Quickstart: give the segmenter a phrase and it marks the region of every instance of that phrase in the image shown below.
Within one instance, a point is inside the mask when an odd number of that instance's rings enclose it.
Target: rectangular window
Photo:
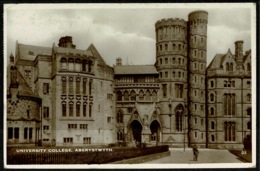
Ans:
[[[175,78],[175,71],[173,71],[173,72],[172,75],[173,73],[173,78]]]
[[[89,82],[89,95],[91,95],[92,94],[91,89],[92,91],[92,82]]]
[[[32,139],[32,136],[33,128],[29,128],[29,139]]]
[[[43,126],[43,130],[49,130],[49,126],[45,125]]]
[[[92,117],[92,105],[89,105],[89,117]]]
[[[68,129],[71,130],[73,129],[77,129],[77,124],[68,124]]]
[[[205,138],[204,137],[203,133],[201,133],[201,139]]]
[[[62,94],[66,94],[66,84],[67,82],[66,81],[62,81]]]
[[[27,139],[28,137],[28,128],[26,128],[28,127],[24,128],[24,139]]]
[[[165,72],[165,78],[168,78],[168,72]]]
[[[204,125],[204,119],[201,119],[201,125]]]
[[[86,130],[87,132],[88,128],[88,124],[80,124],[80,129],[82,130]]]
[[[86,117],[87,113],[87,105],[85,103],[83,106],[83,117]]]
[[[181,84],[175,84],[175,90],[176,98],[183,98],[183,85]]]
[[[65,137],[64,139],[63,137],[63,143],[66,144],[73,144],[73,138],[69,137]]]
[[[168,45],[166,43],[165,45],[165,51],[169,50],[168,49]]]
[[[132,107],[128,107],[127,109],[128,113],[132,113],[132,109],[134,109]]]
[[[210,81],[211,87],[214,87],[214,81]]]
[[[49,83],[43,83],[43,92],[44,94],[48,94],[49,92]]]
[[[91,137],[84,137],[83,140],[83,144],[91,144]]]
[[[168,64],[168,58],[165,58],[165,64]]]
[[[194,133],[194,137],[197,138],[197,132],[195,131]]]
[[[215,136],[213,135],[211,135],[211,141],[214,142],[215,140]]]
[[[49,107],[43,107],[43,117],[45,118],[49,118]]]
[[[8,139],[13,139],[13,129],[14,128],[10,127],[8,129]]]
[[[66,117],[66,104],[62,104],[62,116],[65,117]]]
[[[173,58],[172,61],[173,64],[175,64],[175,58]]]
[[[163,96],[165,99],[167,96],[167,84],[162,84]]]
[[[69,116],[73,116],[73,104],[69,104]]]
[[[14,130],[14,137],[15,139],[19,139],[19,128],[16,127]]]
[[[79,117],[80,115],[80,104],[76,104],[76,116]]]
[[[111,123],[112,117],[107,117],[107,123]]]

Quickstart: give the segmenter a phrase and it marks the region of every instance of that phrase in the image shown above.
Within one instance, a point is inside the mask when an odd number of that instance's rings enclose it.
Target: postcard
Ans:
[[[167,168],[256,168],[256,14],[256,3],[209,3],[125,4],[4,4],[4,148],[4,168]]]

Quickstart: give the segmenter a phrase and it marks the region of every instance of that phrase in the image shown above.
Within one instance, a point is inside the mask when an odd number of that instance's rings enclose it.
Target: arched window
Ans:
[[[120,129],[117,133],[117,140],[119,141],[123,141],[123,131],[121,130]]]
[[[227,122],[227,120],[224,124],[224,134],[225,138],[224,136],[225,141],[235,141],[236,139],[236,132],[235,127],[236,123],[234,122]]]
[[[139,93],[139,100],[142,100],[140,101],[144,100],[144,94],[143,90],[140,90]]]
[[[227,115],[235,115],[236,106],[235,102],[236,104],[236,98],[235,94],[226,94],[225,92],[224,97],[223,103],[224,107],[224,114]]]
[[[233,63],[230,63],[230,71],[233,71]]]
[[[62,58],[61,61],[61,69],[63,70],[67,70],[67,59],[66,58]]]
[[[69,64],[69,69],[70,71],[74,71],[74,59],[73,58],[69,58],[68,62]]]
[[[214,107],[211,107],[210,110],[210,114],[213,115],[215,114],[215,110]]]
[[[117,91],[117,101],[122,101],[122,92],[121,91]]]
[[[229,63],[226,63],[226,71],[229,71]]]
[[[211,93],[210,96],[210,101],[213,102],[214,102],[215,98],[214,93]]]
[[[81,64],[82,66],[81,61],[78,57],[75,61],[75,71],[80,72],[81,70]]]
[[[157,101],[157,94],[155,90],[152,92],[152,97],[153,101]]]
[[[182,128],[183,122],[183,107],[182,105],[178,105],[175,110],[175,115],[176,129],[178,132],[182,132],[183,126]]]
[[[129,94],[126,90],[124,93],[124,101],[129,101]]]
[[[145,94],[145,99],[146,101],[150,101],[151,100],[151,96],[149,90],[147,90]]]
[[[117,114],[117,123],[123,123],[123,115],[121,111],[120,110]]]
[[[130,94],[131,98],[131,101],[135,101],[136,99],[136,94],[134,90],[132,90]]]

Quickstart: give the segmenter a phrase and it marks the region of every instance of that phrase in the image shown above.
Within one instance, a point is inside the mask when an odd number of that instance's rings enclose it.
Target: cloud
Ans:
[[[128,60],[128,64],[154,64],[156,56],[155,51],[155,22],[163,18],[182,18],[187,21],[189,12],[195,10],[190,8],[167,8],[136,8],[123,9],[119,8],[113,9],[104,9],[100,8],[90,9],[25,9],[14,10],[10,9],[7,12],[7,40],[8,55],[12,52],[14,53],[16,39],[19,43],[51,47],[53,42],[57,45],[60,37],[65,36],[72,36],[74,44],[80,49],[86,49],[92,42],[109,65],[115,64],[115,58],[121,57],[124,63]],[[230,47],[232,51],[234,47],[234,41],[239,40],[244,40],[245,50],[250,49],[251,43],[250,10],[246,9],[207,9],[209,14],[208,31],[208,64],[216,53],[225,53]]]

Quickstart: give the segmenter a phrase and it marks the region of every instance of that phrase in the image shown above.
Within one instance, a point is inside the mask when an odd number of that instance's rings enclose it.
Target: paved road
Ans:
[[[190,164],[199,163],[244,163],[238,159],[238,157],[232,154],[227,150],[207,149],[199,149],[199,156],[198,161],[193,161],[193,153],[191,148],[186,149],[185,152],[180,148],[170,148],[171,155],[167,157],[165,157],[147,162],[145,163],[165,163],[163,164],[180,163]]]

